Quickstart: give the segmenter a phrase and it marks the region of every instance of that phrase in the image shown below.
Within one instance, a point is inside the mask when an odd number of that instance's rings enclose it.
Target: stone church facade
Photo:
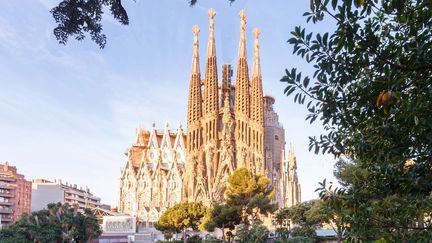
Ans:
[[[187,113],[187,127],[185,131],[180,126],[171,132],[166,125],[164,130],[156,130],[154,125],[150,130],[138,129],[134,143],[127,152],[128,159],[121,173],[119,212],[136,216],[140,222],[155,222],[167,208],[180,201],[198,201],[208,205],[214,202],[222,202],[228,177],[236,168],[245,167],[255,173],[264,174],[270,179],[275,191],[274,201],[281,206],[291,206],[299,202],[301,196],[296,169],[296,160],[291,148],[288,158],[285,158],[285,132],[278,120],[278,114],[273,110],[274,98],[263,95],[259,48],[259,30],[254,28],[254,54],[251,77],[249,74],[246,47],[246,16],[244,11],[240,11],[240,38],[235,83],[231,82],[233,72],[230,65],[222,65],[222,76],[219,80],[214,33],[214,24],[215,10],[209,9],[210,23],[205,70],[203,76],[200,70],[199,55],[198,26],[193,27],[194,38]]]

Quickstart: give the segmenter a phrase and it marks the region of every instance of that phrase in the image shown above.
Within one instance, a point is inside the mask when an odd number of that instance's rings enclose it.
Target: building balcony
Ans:
[[[87,202],[86,207],[90,208],[94,208],[99,207],[99,204],[88,203]]]
[[[65,202],[72,206],[76,205],[80,207],[84,205],[86,205],[82,202],[74,200],[70,200],[66,199]]]
[[[11,190],[15,189],[15,188],[4,183],[1,183],[0,181],[0,189],[7,189]]]
[[[5,222],[3,223],[12,222],[13,221],[13,217],[11,216],[1,216],[1,221],[2,223]]]
[[[99,202],[101,199],[97,197],[93,196],[89,196],[88,198],[87,196],[88,200],[94,201],[97,202],[95,201]]]
[[[13,212],[13,210],[8,208],[0,208],[0,214],[12,214]]]
[[[10,193],[0,193],[0,197],[9,198],[15,197],[14,196],[14,194]]]
[[[74,201],[80,201],[78,202],[83,203],[86,201],[82,198],[70,196],[65,196],[66,201],[67,200]]]
[[[0,201],[0,205],[4,205],[11,206],[13,205],[13,202],[4,202]]]
[[[17,180],[14,178],[8,177],[0,176],[0,181],[10,182],[14,182]]]
[[[65,193],[79,196],[85,196],[86,194],[86,193],[81,191],[77,189],[67,189],[66,188]]]

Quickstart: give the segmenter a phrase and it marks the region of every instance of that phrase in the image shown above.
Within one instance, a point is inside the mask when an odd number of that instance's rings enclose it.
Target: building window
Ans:
[[[279,138],[276,134],[275,136],[275,140],[279,140]]]

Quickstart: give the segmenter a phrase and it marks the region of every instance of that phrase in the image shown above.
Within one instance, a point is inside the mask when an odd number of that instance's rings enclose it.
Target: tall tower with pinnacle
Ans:
[[[255,173],[265,174],[264,155],[264,105],[258,40],[259,30],[255,28],[254,59],[252,81],[249,77],[249,69],[247,61],[246,40],[246,15],[243,10],[239,13],[240,19],[240,36],[235,84],[231,85],[231,66],[227,65],[222,65],[222,81],[218,81],[216,48],[214,34],[214,20],[216,13],[213,8],[208,11],[210,22],[205,72],[205,79],[201,82],[202,88],[198,89],[199,72],[191,73],[190,95],[197,95],[201,90],[202,108],[202,117],[196,116],[192,119],[188,118],[188,162],[186,168],[187,181],[185,185],[185,200],[194,201],[201,201],[208,204],[214,201],[222,201],[227,179],[234,169],[241,167],[245,167]],[[195,110],[199,107],[199,97],[189,97],[188,112]],[[197,70],[198,56],[195,52],[198,44],[194,45],[194,55],[192,65],[192,70]],[[198,42],[194,34],[194,43]]]
[[[246,15],[243,9],[239,14],[241,22],[240,25],[240,37],[238,53],[237,68],[235,84],[235,105],[234,109],[236,120],[235,133],[237,157],[236,162],[237,167],[245,167],[249,168],[254,166],[251,163],[249,146],[250,144],[250,129],[249,125],[250,113],[250,84],[247,60],[246,43]],[[251,169],[255,172],[254,168]]]
[[[290,147],[288,155],[288,159],[285,159],[283,163],[284,168],[283,170],[284,172],[282,177],[284,193],[283,204],[284,207],[290,207],[295,205],[300,202],[301,196],[301,188],[298,180],[297,171],[297,161],[294,152],[293,146],[290,143]]]
[[[199,27],[195,25],[192,29],[194,35],[193,48],[192,66],[191,70],[189,91],[187,121],[187,140],[186,144],[187,158],[186,171],[189,171],[185,176],[185,181],[183,191],[184,196],[191,200],[188,195],[192,196],[197,189],[198,183],[200,188],[204,186],[202,184],[204,180],[203,175],[202,166],[198,165],[198,161],[202,161],[201,154],[201,148],[203,140],[202,128],[201,124],[202,120],[202,105],[201,78],[199,60],[199,48],[198,39]]]
[[[260,32],[259,28],[255,28],[253,32],[254,34],[254,58],[252,74],[251,90],[250,94],[251,100],[251,116],[250,122],[251,134],[249,135],[251,138],[251,143],[250,145],[252,149],[251,153],[252,155],[252,159],[256,167],[255,168],[256,173],[260,173],[263,174],[265,170],[264,163],[264,156],[263,158],[264,150],[264,106],[263,93],[261,71],[259,51],[259,43],[258,39]]]
[[[208,11],[209,19],[209,33],[207,50],[206,66],[204,84],[204,112],[202,122],[202,128],[204,132],[204,147],[206,174],[207,187],[206,189],[207,193],[206,197],[212,198],[214,181],[216,170],[215,165],[217,165],[217,152],[216,152],[218,144],[218,119],[219,115],[218,92],[218,77],[217,73],[216,50],[214,34],[214,18],[216,14],[215,9],[211,9]]]
[[[126,165],[121,171],[119,212],[136,216],[140,227],[150,227],[166,209],[181,201],[192,201],[201,202],[208,206],[213,203],[223,202],[228,179],[235,169],[244,167],[256,174],[264,174],[269,178],[275,190],[275,196],[273,200],[281,206],[291,206],[300,202],[301,191],[296,172],[297,164],[292,147],[287,158],[285,156],[285,131],[279,122],[277,114],[273,108],[274,98],[263,95],[259,40],[260,30],[256,28],[253,30],[254,40],[252,72],[250,76],[247,59],[246,38],[246,15],[243,9],[240,13],[240,36],[236,72],[234,85],[231,80],[233,72],[230,64],[222,64],[220,81],[218,73],[215,37],[215,11],[211,8],[208,12],[209,18],[209,32],[204,77],[201,76],[199,57],[199,46],[198,35],[200,31],[198,26],[192,27],[193,37],[192,63],[190,75],[187,114],[187,128],[185,132],[180,124],[176,130],[168,130],[168,123],[163,130],[157,130],[154,124],[150,129],[138,129],[132,146],[128,149]]]

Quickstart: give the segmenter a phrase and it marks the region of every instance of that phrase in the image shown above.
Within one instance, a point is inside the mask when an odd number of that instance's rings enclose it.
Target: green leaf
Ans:
[[[309,77],[306,76],[303,81],[303,85],[306,89],[308,86],[310,81]]]
[[[337,5],[338,0],[332,0],[332,4],[331,2],[333,10],[335,10]]]

